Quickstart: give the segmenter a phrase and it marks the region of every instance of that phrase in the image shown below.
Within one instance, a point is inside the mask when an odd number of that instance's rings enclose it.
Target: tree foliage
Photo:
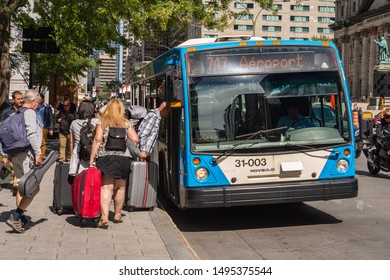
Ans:
[[[154,38],[156,29],[164,31],[171,36],[185,36],[187,32],[171,32],[187,30],[193,25],[203,26],[223,30],[232,21],[234,14],[230,9],[233,0],[210,1],[207,6],[200,0],[34,0],[34,6],[30,7],[27,0],[0,0],[0,55],[1,59],[0,78],[0,105],[8,99],[9,84],[11,72],[9,46],[11,38],[10,32],[10,23],[12,17],[15,26],[20,28],[30,26],[50,26],[54,28],[55,39],[61,50],[61,54],[37,54],[33,56],[37,65],[34,77],[34,85],[46,85],[50,76],[60,76],[70,81],[97,63],[93,60],[94,50],[101,50],[113,55],[116,51],[112,43],[118,43],[124,46],[130,46],[134,43],[122,36],[118,30],[118,26],[121,20],[129,21],[129,30],[137,39]],[[249,0],[244,2],[252,2],[267,10],[272,8],[273,0]],[[28,58],[21,53],[19,45],[19,53],[11,56],[16,59],[12,66],[23,65],[23,60]],[[30,8],[35,13],[33,19],[30,15]],[[22,71],[27,81],[28,71]],[[214,17],[217,12],[218,18]],[[176,38],[170,39],[181,40]]]
[[[1,59],[0,80],[0,105],[8,99],[9,84],[11,72],[10,65],[10,26],[11,18],[19,28],[29,26],[53,26],[55,33],[55,40],[62,50],[59,55],[36,54],[34,58],[37,64],[35,79],[35,84],[47,83],[49,76],[61,76],[69,80],[73,79],[87,69],[93,66],[91,59],[95,50],[102,50],[110,54],[116,53],[111,43],[117,43],[128,46],[134,43],[121,36],[117,28],[120,20],[128,20],[130,30],[138,39],[153,38],[153,31],[151,27],[163,30],[175,30],[190,26],[193,21],[209,27],[222,29],[227,23],[229,16],[229,5],[233,0],[222,0],[213,2],[212,5],[204,6],[201,0],[50,0],[35,0],[33,10],[35,14],[34,19],[29,16],[30,8],[27,0],[0,0],[0,55]],[[11,56],[14,58],[18,57],[19,61],[15,60],[13,66],[22,65],[23,53]],[[214,14],[218,12],[221,15],[219,19],[215,19]],[[23,71],[25,75],[29,72]]]

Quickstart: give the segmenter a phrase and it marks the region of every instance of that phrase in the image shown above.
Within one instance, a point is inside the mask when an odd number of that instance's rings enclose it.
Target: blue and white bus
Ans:
[[[160,134],[151,158],[159,165],[159,190],[180,208],[228,207],[233,206],[286,203],[349,198],[356,197],[358,192],[358,182],[355,176],[354,137],[349,94],[341,62],[334,43],[315,41],[270,41],[259,38],[222,38],[190,40],[172,49],[133,73],[132,82],[132,102],[152,109],[165,100],[171,107],[171,114],[161,122]],[[284,122],[279,120],[289,113],[290,104],[298,107],[299,117],[296,121]]]

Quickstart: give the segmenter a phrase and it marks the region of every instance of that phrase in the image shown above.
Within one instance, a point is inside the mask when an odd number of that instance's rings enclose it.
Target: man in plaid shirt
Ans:
[[[168,108],[166,102],[162,102],[157,109],[152,109],[145,117],[141,123],[138,130],[139,142],[139,148],[141,152],[141,159],[146,160],[150,155],[154,147],[156,141],[159,134],[160,123],[162,118],[164,118],[169,115],[170,108]]]

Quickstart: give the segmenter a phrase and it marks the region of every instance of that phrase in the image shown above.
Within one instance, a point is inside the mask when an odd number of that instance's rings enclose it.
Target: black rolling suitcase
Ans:
[[[126,192],[126,206],[127,210],[131,211],[135,209],[142,209],[153,210],[156,205],[157,201],[157,193],[158,171],[158,166],[155,162],[137,161],[132,161],[131,165],[132,165],[130,176],[128,182],[128,186]]]
[[[62,164],[57,164],[55,170],[54,178],[53,183],[53,204],[54,212],[60,215],[64,213],[74,213],[72,201],[72,187],[68,180],[69,170],[69,163],[64,163]]]

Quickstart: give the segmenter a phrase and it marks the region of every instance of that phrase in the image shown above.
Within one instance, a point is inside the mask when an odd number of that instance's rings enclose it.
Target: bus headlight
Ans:
[[[207,169],[206,169],[202,167],[200,169],[199,167],[196,171],[196,176],[198,180],[204,180],[208,177],[208,173]]]
[[[338,170],[338,171],[342,172],[346,172],[349,166],[349,165],[348,161],[344,159],[340,159],[337,163],[336,165]]]

